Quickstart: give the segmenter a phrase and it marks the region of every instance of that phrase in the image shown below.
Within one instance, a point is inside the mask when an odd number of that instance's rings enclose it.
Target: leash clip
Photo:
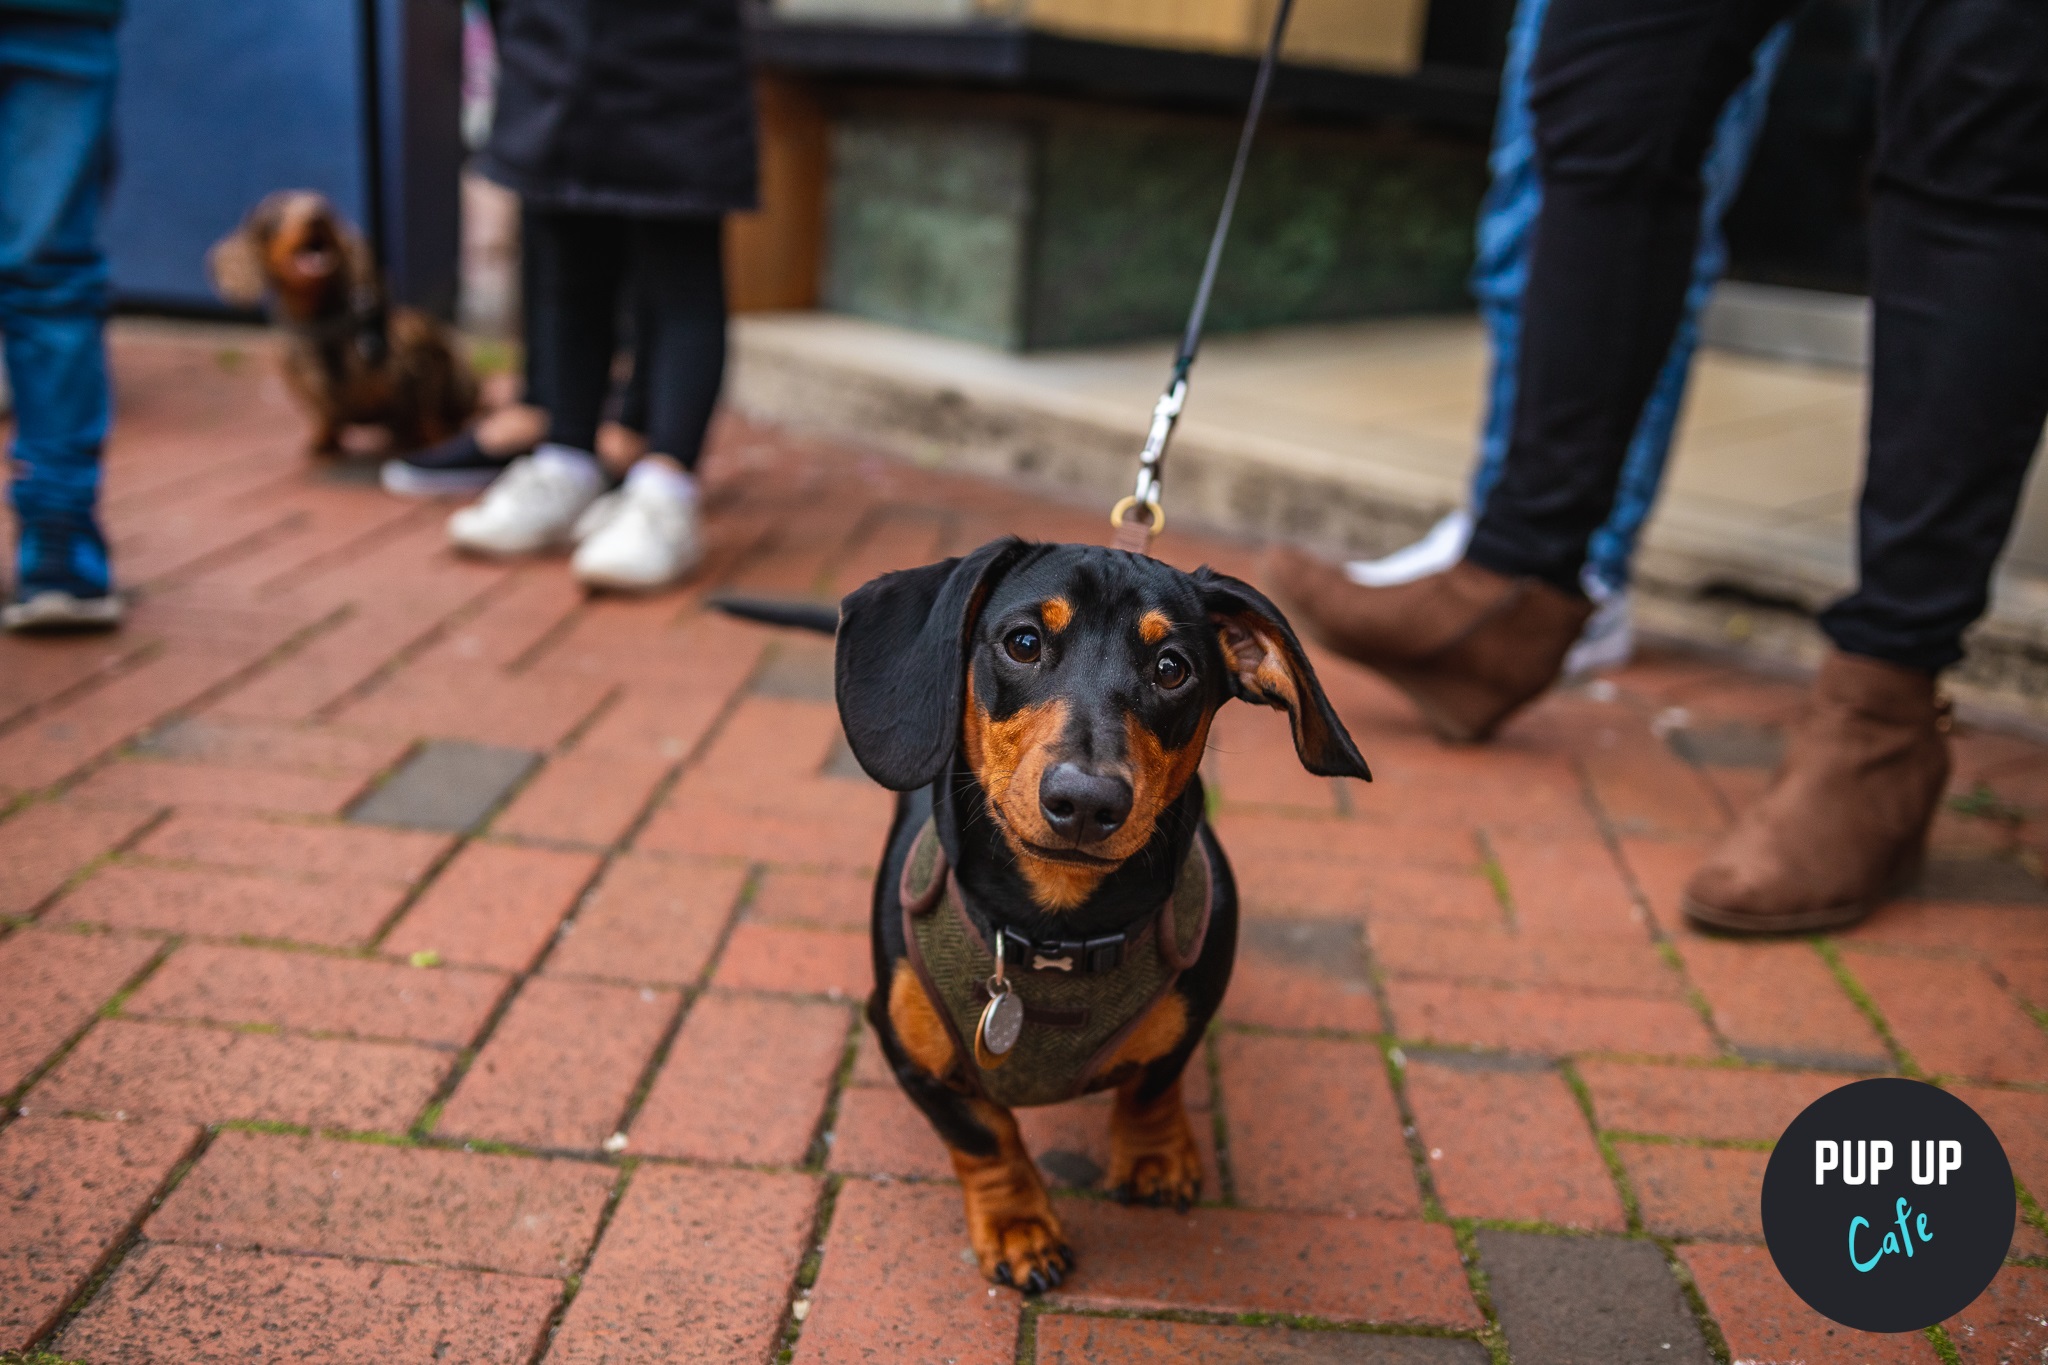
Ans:
[[[1160,503],[1164,457],[1176,421],[1185,403],[1188,373],[1196,357],[1220,263],[1246,171],[1255,134],[1280,56],[1294,0],[1278,0],[1265,49],[1261,58],[1217,222],[1211,236],[1197,290],[1175,357],[1168,388],[1156,402],[1133,493],[1117,503],[1110,514],[1114,548],[1137,554],[1148,553],[1150,540],[1163,530],[1164,518]],[[1141,505],[1149,516],[1145,525],[1134,525],[1128,514]]]
[[[1176,421],[1184,406],[1187,392],[1186,376],[1178,373],[1173,382],[1156,402],[1132,494],[1118,501],[1110,512],[1110,525],[1119,533],[1115,542],[1118,548],[1140,552],[1164,529],[1165,518],[1161,502],[1163,461]],[[1131,525],[1130,514],[1143,507],[1146,518],[1142,525]]]

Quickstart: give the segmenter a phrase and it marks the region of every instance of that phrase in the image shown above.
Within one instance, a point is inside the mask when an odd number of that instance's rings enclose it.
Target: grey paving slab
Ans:
[[[167,723],[141,735],[131,742],[132,749],[139,754],[167,758],[203,758],[208,757],[222,727],[199,717],[183,717]]]
[[[813,639],[784,639],[776,643],[753,681],[751,689],[755,695],[788,699],[828,702],[835,701],[834,668],[834,643],[830,638]]]
[[[1668,747],[1681,758],[1702,766],[1775,770],[1782,761],[1785,737],[1781,728],[1737,722],[1726,722],[1714,725],[1673,729],[1667,737]]]
[[[1691,1309],[1661,1252],[1652,1243],[1611,1238],[1571,1237],[1481,1229],[1476,1235],[1481,1259],[1515,1365],[1710,1365],[1711,1357]]]
[[[2048,905],[2048,888],[2020,862],[2004,856],[1929,858],[1907,895],[1923,900],[1962,901],[1991,904],[2038,906]]]
[[[476,827],[541,761],[540,755],[527,750],[442,739],[424,744],[385,782],[352,809],[348,818],[356,823],[445,832],[464,832]]]
[[[821,771],[824,776],[854,781],[871,782],[842,734],[835,737],[832,748]]]
[[[1062,1149],[1054,1149],[1038,1153],[1037,1164],[1048,1180],[1057,1187],[1084,1191],[1094,1188],[1105,1173],[1099,1164],[1086,1153]]]
[[[1301,920],[1259,917],[1243,921],[1239,929],[1240,950],[1301,970],[1316,972],[1348,984],[1364,986],[1371,982],[1362,929],[1357,923],[1335,920]]]

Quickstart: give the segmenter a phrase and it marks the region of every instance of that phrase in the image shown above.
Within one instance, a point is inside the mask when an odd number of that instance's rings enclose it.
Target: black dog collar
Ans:
[[[1113,971],[1123,964],[1127,944],[1133,932],[1142,930],[1153,918],[1148,915],[1144,922],[1132,929],[1088,940],[1055,940],[1033,941],[1006,927],[999,930],[998,945],[1005,967],[1030,972],[1058,972],[1073,976],[1093,975]]]

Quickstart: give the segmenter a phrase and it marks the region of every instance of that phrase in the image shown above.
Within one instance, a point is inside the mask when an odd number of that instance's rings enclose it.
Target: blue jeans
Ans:
[[[1723,106],[1702,171],[1705,192],[1700,239],[1681,321],[1664,365],[1635,429],[1611,512],[1589,542],[1586,571],[1607,591],[1626,587],[1636,540],[1655,500],[1699,337],[1700,317],[1726,265],[1727,247],[1720,225],[1739,188],[1766,111],[1769,92],[1790,37],[1790,20],[1776,26],[1756,49],[1752,73]],[[1475,519],[1499,477],[1509,442],[1515,400],[1522,302],[1533,235],[1542,196],[1526,83],[1549,0],[1519,0],[1511,28],[1490,161],[1491,183],[1482,205],[1471,284],[1490,334],[1492,358],[1488,402],[1469,499]]]
[[[48,586],[82,594],[104,593],[109,586],[104,544],[95,519],[101,451],[110,423],[110,393],[103,338],[108,289],[107,265],[97,242],[99,209],[109,167],[109,139],[116,61],[113,29],[86,22],[0,14],[0,330],[16,415],[9,500],[21,524],[20,590]]]

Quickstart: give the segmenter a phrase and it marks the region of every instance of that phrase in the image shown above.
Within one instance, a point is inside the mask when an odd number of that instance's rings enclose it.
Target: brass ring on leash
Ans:
[[[1134,495],[1126,495],[1113,506],[1109,518],[1111,526],[1116,529],[1122,529],[1131,511],[1140,505]],[[1163,532],[1165,521],[1163,508],[1155,498],[1143,504],[1148,514],[1148,532],[1154,537]]]

